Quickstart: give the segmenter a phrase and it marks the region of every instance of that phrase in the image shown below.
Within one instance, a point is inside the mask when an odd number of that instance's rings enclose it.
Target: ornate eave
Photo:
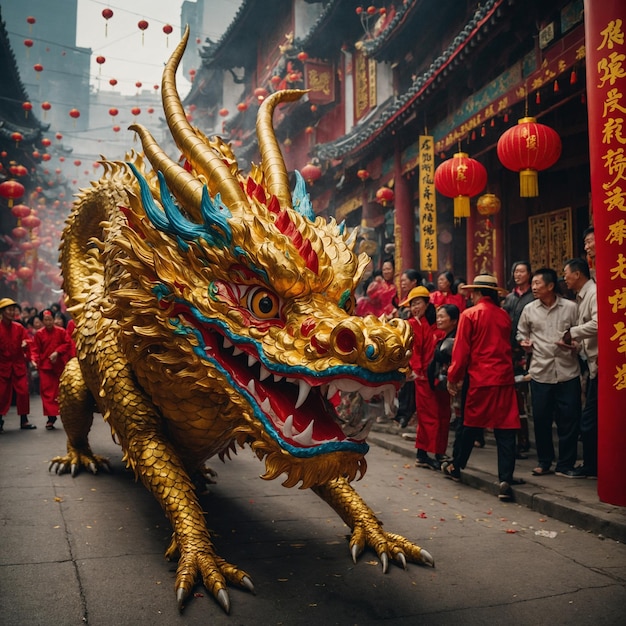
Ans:
[[[401,95],[380,106],[375,116],[354,128],[352,132],[335,141],[316,146],[313,152],[318,158],[326,160],[355,157],[396,130],[410,117],[414,114],[417,106],[445,74],[447,79],[452,73],[460,70],[460,54],[481,31],[493,25],[502,17],[504,5],[512,4],[511,0],[487,0],[483,5],[478,7],[474,14],[440,56],[432,62],[427,70],[415,78],[410,88]]]

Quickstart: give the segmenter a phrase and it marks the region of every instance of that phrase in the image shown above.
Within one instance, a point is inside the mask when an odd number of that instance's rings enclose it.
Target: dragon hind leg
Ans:
[[[50,463],[49,470],[53,469],[60,474],[70,472],[74,477],[83,467],[95,474],[100,468],[110,472],[110,465],[108,459],[93,453],[89,445],[88,436],[93,420],[93,413],[96,407],[93,397],[86,385],[77,359],[73,358],[67,364],[61,377],[59,388],[59,397],[60,415],[67,437],[67,455],[54,457]]]

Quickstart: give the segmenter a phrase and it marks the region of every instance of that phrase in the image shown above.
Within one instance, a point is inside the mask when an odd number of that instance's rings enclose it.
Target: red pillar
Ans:
[[[589,144],[593,217],[596,246],[596,270],[598,317],[599,366],[598,385],[598,494],[601,501],[626,507],[626,476],[623,461],[626,444],[626,274],[626,235],[623,224],[626,213],[626,200],[623,192],[626,187],[626,172],[623,168],[623,140],[619,132],[609,130],[620,124],[626,105],[626,3],[622,0],[584,1],[584,5]]]
[[[395,229],[400,238],[399,255],[396,249],[396,273],[400,274],[407,269],[413,268],[418,269],[419,265],[415,251],[415,218],[409,183],[402,174],[401,151],[396,142],[394,157],[394,195],[395,217]]]

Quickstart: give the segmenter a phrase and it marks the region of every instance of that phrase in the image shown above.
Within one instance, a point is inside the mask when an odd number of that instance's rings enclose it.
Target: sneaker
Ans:
[[[455,468],[451,462],[445,462],[441,464],[441,470],[444,474],[445,477],[450,479],[456,482],[460,482],[460,471]]]
[[[512,499],[512,492],[510,484],[506,481],[502,481],[499,485],[498,498],[503,501],[508,501]]]
[[[440,471],[440,463],[436,460],[430,457],[426,456],[427,457],[418,457],[415,462],[415,466],[430,469],[436,471]]]
[[[587,478],[587,474],[581,471],[582,467],[578,467],[580,468],[575,468],[567,470],[559,470],[555,471],[555,475],[562,477],[576,479],[582,479]]]
[[[556,476],[557,475],[568,478],[597,478],[597,471],[595,472],[586,468],[583,464],[579,466],[565,472],[556,472]]]

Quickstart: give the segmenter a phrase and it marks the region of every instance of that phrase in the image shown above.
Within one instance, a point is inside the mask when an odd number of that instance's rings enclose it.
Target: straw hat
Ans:
[[[413,288],[412,288],[405,300],[401,302],[399,306],[405,307],[409,305],[411,301],[415,298],[422,297],[430,300],[430,293],[426,287],[422,286],[418,286]]]
[[[496,291],[501,294],[505,294],[508,293],[506,289],[499,287],[497,283],[497,279],[493,276],[488,274],[483,274],[475,277],[475,278],[472,284],[467,284],[460,287],[461,290],[472,289],[490,289]]]
[[[3,298],[1,299],[0,300],[0,310],[1,310],[10,306],[18,306],[18,303],[13,300],[9,298]]]

